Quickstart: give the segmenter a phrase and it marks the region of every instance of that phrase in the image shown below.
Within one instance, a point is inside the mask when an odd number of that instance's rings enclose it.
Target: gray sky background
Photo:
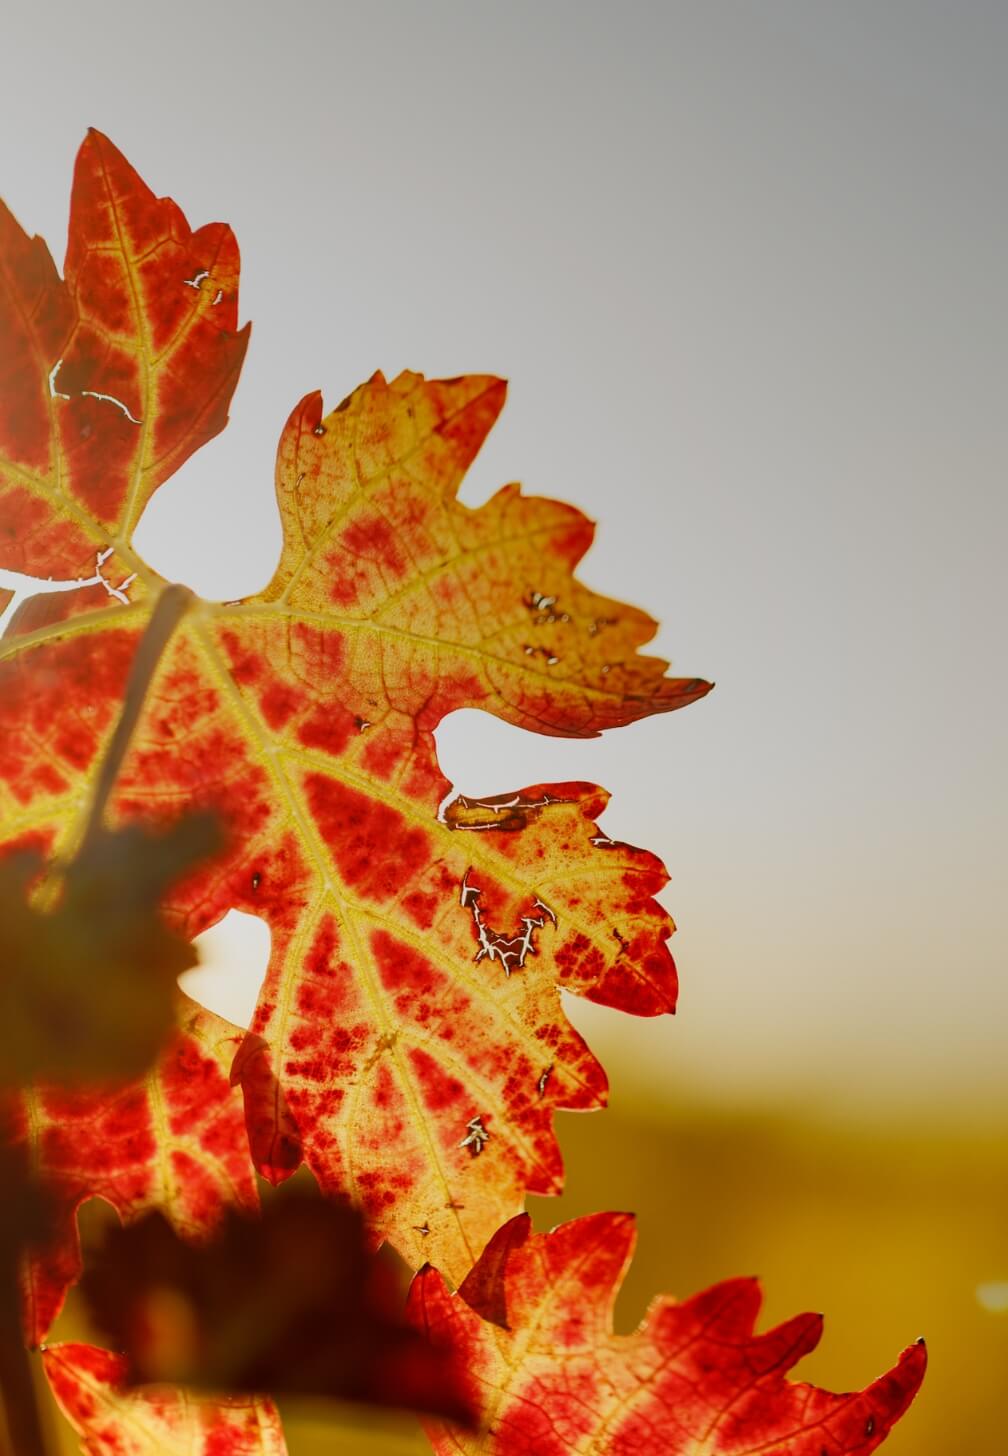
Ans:
[[[648,1085],[656,1103],[692,1091],[742,1101],[784,1099],[844,1111],[1004,1110],[1008,1081],[1005,943],[1005,507],[1008,9],[1000,0],[593,4],[49,4],[5,3],[1,25],[0,194],[61,261],[73,155],[89,123],[106,130],[156,191],[176,197],[194,226],[223,217],[243,249],[243,313],[255,326],[229,429],[157,496],[139,538],[154,566],[218,598],[236,597],[268,579],[279,547],[271,478],[276,437],[291,406],[316,386],[332,405],[374,370],[495,371],[511,379],[510,403],[463,491],[474,504],[507,480],[580,504],[601,526],[581,575],[594,587],[645,606],[663,622],[657,646],[681,672],[716,678],[715,694],[681,713],[581,745],[536,738],[472,713],[456,715],[438,735],[446,770],[463,792],[501,792],[544,778],[590,777],[614,791],[606,831],[657,850],[669,864],[683,997],[676,1021],[643,1025],[590,1007],[573,1012],[618,1084]]]

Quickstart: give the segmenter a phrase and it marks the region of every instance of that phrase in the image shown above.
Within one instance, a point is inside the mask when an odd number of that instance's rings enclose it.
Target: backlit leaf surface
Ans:
[[[75,1211],[86,1198],[102,1197],[127,1221],[154,1207],[161,1209],[182,1236],[197,1240],[209,1236],[229,1205],[253,1210],[259,1205],[254,1175],[244,1135],[241,1097],[229,1083],[230,1064],[240,1035],[233,1026],[181,997],[179,1026],[152,1073],[140,1081],[106,1091],[39,1086],[4,1098],[1,1110],[6,1138],[45,1182],[53,1212],[54,1236],[47,1246],[27,1256],[24,1283],[26,1331],[32,1343],[42,1342],[81,1266]]]
[[[128,1390],[125,1385],[125,1360],[119,1355],[89,1345],[69,1343],[50,1346],[43,1355],[48,1382],[62,1411],[82,1439],[82,1451],[88,1456],[288,1456],[278,1413],[272,1401],[262,1397],[208,1398],[166,1388]]]
[[[60,279],[43,240],[28,237],[0,201],[0,566],[40,577],[91,578],[108,548],[127,543],[153,491],[195,450],[222,429],[247,346],[248,328],[237,331],[238,249],[229,228],[215,223],[192,233],[175,203],[154,197],[120,153],[101,134],[91,131],[77,155],[64,277]],[[114,589],[118,562],[108,557],[102,575]]]
[[[455,1342],[467,1361],[483,1428],[475,1435],[431,1421],[424,1422],[437,1456],[705,1456],[865,1456],[877,1447],[914,1397],[927,1361],[922,1342],[909,1347],[892,1370],[860,1392],[838,1395],[786,1379],[787,1371],[819,1342],[823,1320],[817,1315],[801,1315],[762,1334],[753,1333],[762,1295],[755,1280],[736,1278],[679,1303],[665,1296],[654,1300],[639,1330],[625,1337],[612,1334],[615,1297],[632,1255],[634,1230],[630,1215],[605,1213],[574,1220],[543,1236],[532,1234],[527,1214],[516,1217],[499,1231],[454,1296],[435,1269],[425,1268],[413,1281],[409,1309],[419,1328]]]
[[[658,860],[604,836],[594,823],[606,796],[591,784],[537,785],[490,799],[441,805],[449,788],[437,765],[432,731],[451,709],[478,706],[513,724],[556,735],[584,736],[695,700],[709,684],[665,677],[666,662],[637,654],[655,628],[644,613],[594,594],[571,575],[593,533],[577,510],[506,487],[478,510],[459,505],[455,491],[504,401],[504,384],[488,376],[432,381],[407,373],[388,383],[378,374],[327,416],[317,393],[299,403],[281,434],[276,482],[285,540],[276,574],[262,593],[241,602],[192,606],[162,659],[112,801],[113,817],[171,820],[195,805],[215,812],[231,846],[171,900],[177,927],[191,937],[234,907],[261,915],[272,930],[271,964],[248,1037],[236,1061],[255,1164],[277,1182],[306,1160],[325,1190],[354,1197],[415,1265],[429,1258],[458,1277],[527,1191],[557,1191],[562,1167],[551,1124],[554,1107],[598,1107],[607,1092],[603,1071],[561,1013],[559,986],[640,1015],[673,1010],[677,983],[665,942],[672,924],[652,898],[666,878]],[[0,805],[6,841],[71,854],[84,824],[90,784],[118,712],[127,671],[161,581],[133,552],[130,534],[151,491],[223,423],[247,337],[236,331],[237,250],[219,224],[191,233],[173,203],[155,200],[108,141],[92,132],[76,169],[64,283],[43,248],[4,213],[0,235],[0,563],[45,576],[82,577],[80,588],[25,603],[0,646]]]

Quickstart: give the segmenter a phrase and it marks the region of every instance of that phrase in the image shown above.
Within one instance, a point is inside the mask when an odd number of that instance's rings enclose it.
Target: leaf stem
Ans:
[[[171,584],[161,591],[130,668],[121,713],[101,766],[92,804],[80,847],[85,847],[100,833],[107,804],[129,746],[151,682],[173,632],[194,601],[193,593],[182,584]]]
[[[0,1385],[6,1429],[7,1447],[2,1447],[3,1433],[0,1428],[0,1456],[47,1456],[50,1450],[38,1400],[29,1351],[24,1346],[21,1329],[18,1275],[19,1244],[0,1223]],[[166,586],[160,594],[131,664],[122,709],[99,771],[95,791],[77,854],[102,833],[104,816],[154,676],[174,630],[195,599],[187,587],[175,584]]]

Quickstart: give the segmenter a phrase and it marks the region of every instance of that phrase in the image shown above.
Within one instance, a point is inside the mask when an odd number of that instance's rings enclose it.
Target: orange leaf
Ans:
[[[230,1204],[253,1211],[259,1205],[255,1181],[243,1133],[241,1099],[229,1085],[228,1071],[239,1033],[226,1022],[181,997],[180,1026],[153,1072],[144,1080],[108,1091],[37,1087],[3,1099],[4,1134],[43,1181],[52,1207],[54,1234],[48,1245],[28,1255],[24,1283],[26,1328],[32,1344],[41,1342],[82,1267],[75,1211],[89,1197],[102,1197],[127,1221],[154,1207],[163,1210],[179,1233],[196,1241],[209,1236]]]
[[[89,578],[102,567],[97,558],[111,546],[117,557],[102,572],[111,586],[117,566],[132,570],[128,541],[152,492],[197,448],[222,430],[247,345],[248,327],[236,332],[239,254],[230,228],[214,223],[192,233],[175,203],[155,197],[108,139],[92,129],[79,152],[75,169],[64,280],[60,279],[42,239],[28,237],[0,202],[0,566],[42,577]]]
[[[646,614],[593,593],[572,576],[593,529],[577,510],[506,487],[477,511],[456,502],[457,487],[503,403],[504,384],[484,376],[431,382],[407,373],[389,383],[379,374],[326,417],[316,393],[297,406],[281,437],[276,475],[285,544],[267,590],[240,603],[195,604],[175,633],[152,685],[113,799],[113,817],[171,820],[194,805],[212,810],[229,833],[229,849],[171,899],[177,927],[190,938],[233,907],[260,914],[272,930],[272,958],[249,1036],[236,1062],[256,1165],[277,1182],[305,1159],[325,1190],[354,1198],[415,1265],[429,1257],[458,1275],[527,1191],[558,1191],[562,1166],[551,1123],[554,1108],[600,1106],[606,1078],[560,1009],[559,986],[641,1015],[673,1009],[676,976],[665,942],[673,924],[652,898],[666,878],[654,857],[611,841],[593,824],[606,796],[589,784],[546,785],[438,811],[449,787],[436,762],[433,731],[448,711],[468,705],[550,735],[584,736],[698,699],[708,683],[665,677],[666,662],[636,653],[655,631]],[[25,605],[0,646],[0,802],[7,840],[73,853],[97,763],[118,713],[127,672],[159,581],[128,544],[143,501],[185,454],[221,426],[246,338],[234,332],[236,254],[226,229],[189,231],[172,203],[156,202],[105,140],[91,135],[76,172],[66,284],[9,219],[3,226],[4,358],[15,358],[21,412],[0,415],[0,509],[11,528],[0,557],[29,570],[87,576],[81,588]]]
[[[166,1388],[132,1391],[125,1387],[125,1360],[114,1353],[83,1344],[59,1344],[49,1347],[43,1355],[46,1374],[57,1402],[76,1432],[84,1438],[86,1456],[206,1456],[287,1456],[287,1449],[274,1402],[264,1398],[203,1398]]]
[[[639,1330],[625,1337],[612,1334],[613,1306],[632,1254],[635,1228],[629,1214],[601,1213],[572,1221],[544,1236],[531,1234],[528,1215],[520,1215],[499,1230],[454,1297],[435,1270],[428,1267],[414,1279],[408,1307],[419,1329],[455,1344],[468,1364],[482,1429],[474,1435],[432,1420],[423,1423],[438,1456],[622,1456],[862,1456],[874,1451],[909,1405],[923,1377],[927,1357],[922,1341],[907,1348],[894,1368],[859,1393],[838,1395],[785,1379],[787,1371],[819,1342],[822,1317],[804,1314],[762,1334],[753,1333],[762,1295],[754,1279],[729,1280],[680,1303],[664,1296],[654,1300]]]

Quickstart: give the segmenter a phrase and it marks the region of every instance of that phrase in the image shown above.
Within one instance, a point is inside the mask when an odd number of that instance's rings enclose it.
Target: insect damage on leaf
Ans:
[[[605,1074],[561,1012],[559,988],[648,1016],[675,1007],[675,970],[665,942],[673,924],[654,899],[666,876],[654,857],[598,834],[605,793],[588,784],[538,785],[507,795],[448,804],[432,735],[441,718],[458,707],[480,707],[511,723],[558,736],[586,736],[697,700],[710,684],[665,676],[667,664],[637,651],[655,632],[646,614],[592,592],[572,575],[594,529],[576,509],[506,486],[479,510],[460,505],[455,492],[504,401],[504,383],[485,375],[438,381],[376,375],[328,415],[317,393],[298,404],[281,434],[275,478],[284,539],[276,574],[263,592],[235,604],[193,603],[163,653],[109,803],[109,820],[172,822],[186,809],[207,808],[221,820],[229,847],[166,900],[173,925],[190,938],[234,908],[260,915],[271,928],[272,957],[246,1045],[235,1063],[256,1167],[278,1182],[305,1160],[327,1193],[354,1199],[415,1266],[428,1257],[460,1276],[500,1222],[520,1208],[526,1191],[557,1192],[562,1168],[551,1122],[554,1108],[595,1108],[606,1100]],[[65,276],[5,211],[0,216],[0,566],[83,585],[24,605],[0,642],[0,813],[6,845],[29,842],[57,855],[73,844],[141,636],[163,585],[131,545],[143,505],[185,458],[223,426],[248,336],[237,328],[238,249],[220,223],[192,232],[173,203],[155,198],[107,139],[92,131],[77,158]]]
[[[404,1320],[400,1284],[388,1259],[373,1252],[373,1243],[358,1211],[301,1190],[269,1200],[259,1220],[228,1213],[211,1240],[199,1248],[180,1240],[161,1215],[155,1212],[126,1228],[112,1229],[84,1275],[82,1288],[96,1324],[127,1357],[127,1374],[136,1383],[164,1382],[209,1390],[335,1398],[435,1412],[471,1423],[472,1409],[449,1345],[431,1341]]]
[[[730,1280],[682,1302],[658,1297],[635,1334],[619,1337],[612,1332],[613,1306],[632,1254],[635,1228],[629,1215],[606,1213],[576,1219],[544,1236],[531,1233],[528,1215],[519,1215],[499,1230],[454,1296],[434,1268],[423,1269],[410,1288],[409,1310],[418,1328],[455,1344],[467,1366],[481,1426],[474,1434],[427,1419],[424,1424],[437,1456],[568,1456],[757,1456],[868,1456],[910,1404],[923,1376],[927,1357],[922,1341],[904,1351],[895,1367],[859,1393],[837,1395],[785,1378],[791,1367],[819,1343],[822,1318],[805,1314],[758,1335],[753,1331],[762,1298],[755,1280]]]

